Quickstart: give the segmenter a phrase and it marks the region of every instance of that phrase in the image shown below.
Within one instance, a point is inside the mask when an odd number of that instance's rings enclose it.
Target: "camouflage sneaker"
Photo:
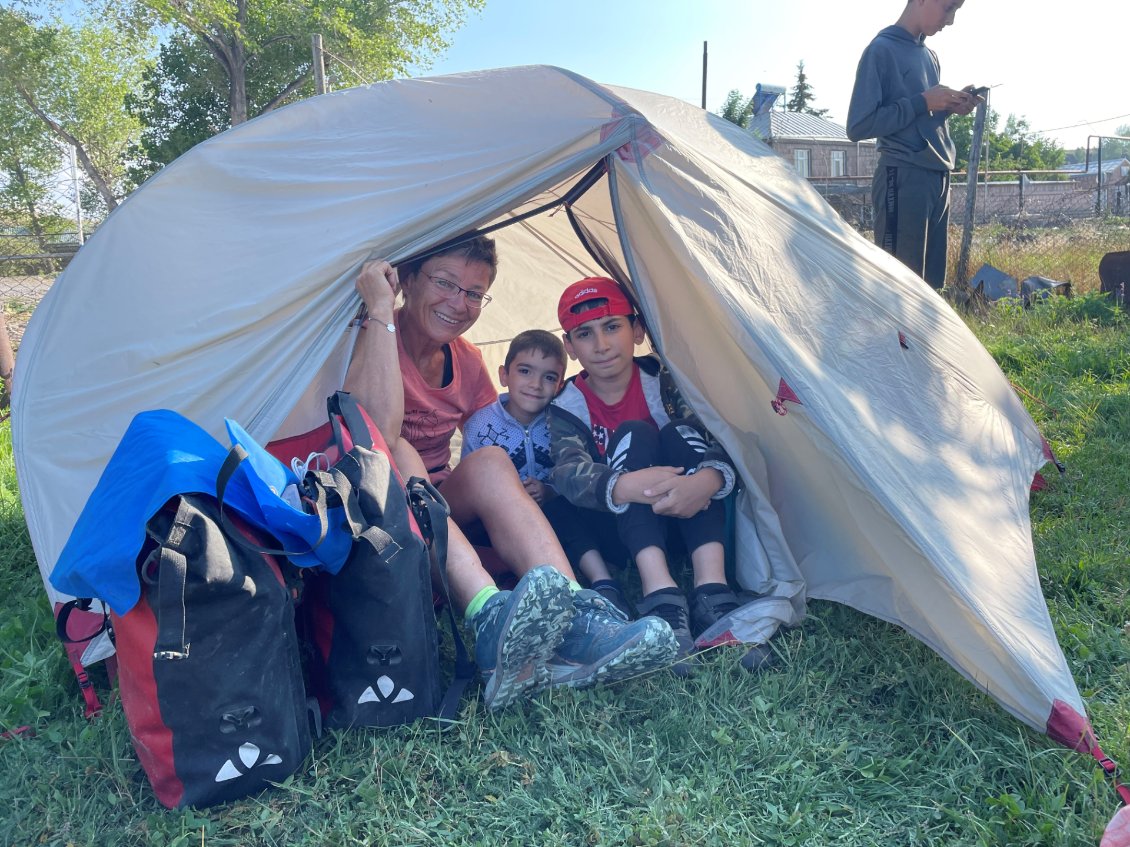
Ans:
[[[666,667],[674,661],[678,650],[678,644],[669,626],[658,618],[648,617],[632,622],[614,605],[594,590],[586,589],[573,593],[575,613],[571,625],[547,664],[551,685],[584,688],[600,682],[607,683]]]
[[[528,572],[511,591],[499,593],[491,597],[471,621],[475,634],[475,656],[485,681],[483,699],[489,709],[500,709],[512,704],[522,695],[545,687],[551,678],[545,662],[554,652],[573,619],[574,611],[569,582],[563,574],[550,566],[541,566]]]

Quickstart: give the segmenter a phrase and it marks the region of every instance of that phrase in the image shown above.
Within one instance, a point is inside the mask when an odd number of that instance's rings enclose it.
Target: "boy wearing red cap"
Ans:
[[[567,382],[549,408],[550,449],[554,463],[553,482],[558,492],[576,505],[602,513],[612,522],[638,568],[644,597],[636,607],[640,615],[658,615],[670,624],[679,642],[681,659],[692,653],[695,637],[742,604],[725,580],[725,518],[723,500],[734,487],[736,475],[729,458],[693,416],[657,357],[634,357],[635,346],[644,340],[644,328],[620,286],[609,278],[597,277],[577,281],[563,292],[557,307],[567,353],[585,369]],[[690,604],[669,571],[666,537],[669,522],[677,524],[691,558],[695,581]],[[675,670],[686,673],[690,666],[680,661]]]

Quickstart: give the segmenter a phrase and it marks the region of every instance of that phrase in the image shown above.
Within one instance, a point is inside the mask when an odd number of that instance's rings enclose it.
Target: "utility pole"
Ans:
[[[708,42],[704,40],[703,45],[702,70],[702,81],[701,108],[706,111],[707,105],[707,71],[708,55],[707,46]]]
[[[75,207],[76,235],[76,239],[79,246],[83,245],[85,242],[82,214],[80,185],[78,177],[76,145],[69,145],[69,155],[72,186],[73,186],[73,196]]]
[[[326,94],[326,89],[324,59],[324,55],[321,34],[314,34],[312,37],[312,60],[314,73],[315,93],[317,95]]]

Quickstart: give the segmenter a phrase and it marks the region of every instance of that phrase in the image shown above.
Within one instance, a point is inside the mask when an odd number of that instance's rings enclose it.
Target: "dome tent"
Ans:
[[[342,381],[359,301],[353,287],[358,267],[372,255],[400,261],[474,230],[493,230],[501,256],[493,303],[468,335],[496,362],[506,339],[529,327],[554,328],[558,291],[582,275],[609,274],[624,283],[641,308],[653,342],[691,405],[729,452],[746,484],[736,506],[736,574],[741,586],[764,596],[742,610],[742,634],[753,643],[802,618],[806,597],[835,600],[906,628],[1027,725],[1085,752],[1094,745],[1082,702],[1053,630],[1036,572],[1028,513],[1029,483],[1050,455],[1036,427],[991,357],[941,298],[901,264],[855,234],[781,158],[734,125],[673,98],[596,84],[559,68],[536,66],[378,84],[313,98],[250,122],[197,146],[148,181],[116,210],[61,275],[37,310],[23,341],[13,403],[13,444],[24,507],[41,572],[49,575],[88,496],[134,413],[150,408],[171,408],[222,438],[225,416],[237,420],[261,442],[303,431],[322,422],[325,398]]]

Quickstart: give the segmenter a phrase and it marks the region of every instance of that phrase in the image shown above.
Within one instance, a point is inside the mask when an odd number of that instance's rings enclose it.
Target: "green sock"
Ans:
[[[500,592],[496,585],[488,585],[479,591],[472,599],[468,605],[464,613],[464,621],[471,621],[483,607],[490,598]]]

